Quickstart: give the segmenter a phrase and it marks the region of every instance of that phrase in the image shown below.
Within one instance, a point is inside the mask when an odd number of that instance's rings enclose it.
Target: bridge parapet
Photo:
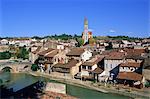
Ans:
[[[21,71],[24,70],[25,65],[26,66],[31,67],[31,63],[27,62],[29,63],[25,62],[27,63],[6,63],[0,64],[0,70],[1,72],[3,68],[8,67],[12,69],[12,72],[16,73]]]

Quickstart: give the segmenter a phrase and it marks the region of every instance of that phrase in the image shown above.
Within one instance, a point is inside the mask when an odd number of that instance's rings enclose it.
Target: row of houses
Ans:
[[[31,51],[30,56],[30,60],[34,63],[38,64],[40,68],[41,72],[53,73],[57,73],[57,75],[66,75],[72,78],[74,78],[84,80],[94,80],[98,82],[111,82],[116,83],[114,82],[120,83],[127,84],[131,86],[140,85],[140,87],[142,86],[144,82],[144,78],[142,74],[142,68],[144,61],[144,60],[143,56],[147,53],[145,49],[139,49],[127,48],[114,50],[108,51],[102,51],[102,53],[98,54],[94,54],[94,52],[86,48],[75,48],[77,47],[71,48],[66,47],[63,49],[59,48],[59,47],[55,49],[51,48],[45,48],[41,46],[36,47],[38,48],[34,48],[34,51]]]

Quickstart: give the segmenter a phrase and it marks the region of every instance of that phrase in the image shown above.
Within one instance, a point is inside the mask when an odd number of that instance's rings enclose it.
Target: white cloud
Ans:
[[[110,33],[115,33],[117,31],[110,29],[112,30],[109,30]]]
[[[94,29],[89,29],[87,30],[92,32],[93,30]]]

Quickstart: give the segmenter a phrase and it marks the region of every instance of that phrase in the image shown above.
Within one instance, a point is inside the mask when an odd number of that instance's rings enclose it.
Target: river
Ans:
[[[81,99],[111,99],[109,98],[114,99],[129,99],[129,97],[124,96],[116,94],[108,93],[104,93],[89,89],[85,88],[72,85],[68,84],[66,84],[67,94],[69,94],[69,95],[77,97]],[[19,87],[20,88],[26,84],[32,82],[33,82],[37,80],[41,80],[40,79],[45,81],[48,82],[55,82],[59,83],[60,82],[49,80],[51,79],[41,77],[37,77],[27,74],[21,73],[17,74],[5,73],[6,74],[1,74],[0,77],[1,80],[2,78],[4,82],[8,82],[4,84],[6,84],[6,86],[10,86],[8,87],[12,86],[16,88],[16,91]],[[18,84],[16,83],[21,82],[21,84]]]

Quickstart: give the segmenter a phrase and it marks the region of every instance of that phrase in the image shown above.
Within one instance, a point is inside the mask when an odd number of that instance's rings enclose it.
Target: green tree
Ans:
[[[81,38],[77,38],[76,40],[78,43],[77,47],[79,47],[83,45],[84,44],[84,40]]]
[[[94,38],[90,38],[89,40],[89,44],[94,44],[95,43],[95,39]]]
[[[29,51],[24,47],[20,47],[18,53],[17,58],[28,59],[29,57]]]
[[[37,64],[32,64],[31,69],[33,71],[37,71],[39,68]]]
[[[11,57],[11,53],[8,51],[4,51],[6,52],[0,52],[0,59],[10,59]]]
[[[114,48],[113,47],[112,42],[107,43],[110,45],[106,46],[106,50],[110,50]]]

